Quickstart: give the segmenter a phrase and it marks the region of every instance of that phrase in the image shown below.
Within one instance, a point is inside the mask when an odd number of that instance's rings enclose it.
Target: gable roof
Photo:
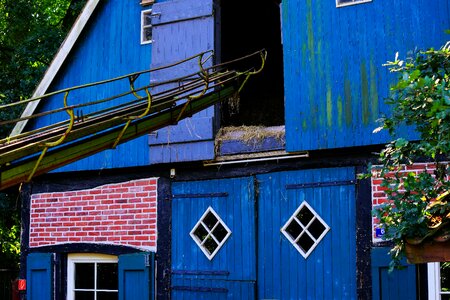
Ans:
[[[88,1],[72,27],[45,73],[31,97],[34,98],[44,95],[47,91],[50,85],[74,46],[97,6],[100,0],[88,0]],[[20,117],[27,117],[33,114],[40,102],[39,100],[28,103]],[[29,120],[24,120],[17,123],[11,133],[12,137],[21,133]]]

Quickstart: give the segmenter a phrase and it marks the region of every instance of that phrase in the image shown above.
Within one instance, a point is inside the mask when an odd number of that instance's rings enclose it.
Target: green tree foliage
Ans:
[[[386,188],[388,202],[374,210],[386,232],[384,237],[392,241],[394,246],[391,252],[393,258],[391,269],[399,264],[400,259],[405,255],[405,242],[417,244],[435,237],[450,234],[450,182],[448,181],[449,169],[445,162],[449,160],[450,150],[450,42],[438,50],[421,51],[411,58],[404,61],[397,58],[394,62],[387,63],[391,71],[399,75],[397,83],[391,88],[391,95],[388,100],[394,109],[391,117],[384,119],[381,129],[387,129],[396,139],[389,143],[380,154],[380,161],[382,165],[379,175],[384,179],[382,185]],[[417,174],[413,172],[405,172],[403,167],[421,161],[435,162],[437,170],[433,173],[425,172]],[[416,129],[420,138],[416,141],[411,141],[397,135],[398,129],[406,125]]]
[[[20,245],[20,216],[19,211],[20,203],[19,203],[16,195],[2,193],[0,196],[0,243],[1,247],[0,258],[0,268],[5,269],[17,270],[19,265]]]
[[[29,98],[67,33],[86,0],[0,0],[0,104],[5,104]],[[19,108],[14,111],[4,112],[0,116],[2,120],[8,119],[20,113]],[[12,127],[2,126],[0,130],[0,138],[5,137]]]
[[[0,0],[0,105],[19,101],[30,97],[39,80],[40,80],[67,33],[87,0]],[[20,246],[20,206],[17,199],[17,192],[10,193],[0,193],[0,241],[1,245],[0,260],[0,268],[6,268],[17,269]],[[21,107],[14,110],[0,112],[0,120],[8,120],[19,117]],[[11,126],[0,126],[0,138],[6,137],[11,130]]]

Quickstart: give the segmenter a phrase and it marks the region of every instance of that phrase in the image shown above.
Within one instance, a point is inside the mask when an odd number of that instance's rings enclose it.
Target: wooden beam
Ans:
[[[142,118],[135,121],[126,129],[119,143],[123,143],[163,127],[173,124],[177,117],[181,114],[180,120],[189,117],[198,112],[216,103],[233,95],[238,89],[234,86],[228,86],[219,91],[209,93],[197,99],[191,101],[186,109],[183,104],[177,106],[172,109]],[[41,161],[35,173],[35,176],[43,174],[83,158],[110,148],[116,140],[118,135],[122,130],[122,125],[74,142],[64,146],[54,149],[48,151]],[[0,191],[7,188],[26,181],[34,168],[39,157],[35,156],[28,159],[22,160],[0,169]]]
[[[44,95],[72,49],[95,9],[100,0],[89,0],[66,38],[63,42],[55,57],[45,73],[43,78],[40,82],[33,94],[32,98],[35,98]],[[26,117],[32,115],[39,104],[40,100],[39,100],[28,103],[20,117]],[[15,136],[21,133],[29,120],[24,120],[16,124],[11,133],[11,136]]]

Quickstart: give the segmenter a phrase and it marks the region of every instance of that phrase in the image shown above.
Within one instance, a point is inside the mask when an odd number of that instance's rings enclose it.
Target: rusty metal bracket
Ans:
[[[213,52],[211,52],[209,56],[207,58],[203,60],[204,53],[199,54],[199,58],[198,62],[200,70],[199,73],[200,79],[201,77],[205,84],[201,92],[195,95],[192,95],[188,97],[186,102],[175,121],[178,122],[181,118],[184,112],[192,100],[198,99],[199,98],[203,96],[207,91],[209,87],[209,71],[204,68],[204,64],[213,56]]]
[[[112,149],[115,149],[120,141],[122,139],[123,135],[133,120],[139,119],[145,117],[150,111],[152,103],[152,96],[148,88],[145,91],[147,95],[147,106],[144,112],[141,114],[137,116],[130,116],[125,118],[127,121],[121,132],[120,132],[112,146]]]
[[[133,95],[139,100],[142,100],[143,98],[143,97],[137,94],[134,84],[136,80],[139,76],[141,74],[132,74],[134,75],[130,75],[128,78],[130,86],[130,90],[131,90]]]
[[[260,51],[261,62],[261,66],[258,70],[254,71],[239,73],[237,74],[241,75],[242,74],[247,73],[245,78],[243,82],[239,88],[237,93],[240,93],[242,89],[250,77],[250,76],[255,75],[261,72],[264,68],[267,57],[267,51],[265,50],[261,50],[263,51]]]
[[[68,108],[67,101],[68,96],[70,91],[66,91],[64,95],[63,104],[64,102],[64,107],[68,109],[65,110],[68,115],[69,115],[70,119],[68,126],[66,130],[57,141],[45,143],[43,144],[44,148],[41,153],[31,173],[30,173],[26,182],[28,182],[31,180],[35,173],[43,158],[47,152],[50,147],[54,147],[60,145],[66,138],[72,129],[75,121],[75,115],[72,108]]]

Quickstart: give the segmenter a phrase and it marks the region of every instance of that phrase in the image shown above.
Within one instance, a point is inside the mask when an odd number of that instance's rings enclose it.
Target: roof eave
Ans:
[[[98,4],[101,0],[88,0],[88,1],[69,32],[58,51],[35,90],[33,94],[33,98],[41,96],[45,94],[68,56],[89,20]],[[33,114],[40,102],[40,99],[27,104],[21,116],[22,117],[27,117]],[[13,136],[20,134],[24,129],[28,121],[29,120],[24,120],[17,123],[12,130],[10,135]]]

